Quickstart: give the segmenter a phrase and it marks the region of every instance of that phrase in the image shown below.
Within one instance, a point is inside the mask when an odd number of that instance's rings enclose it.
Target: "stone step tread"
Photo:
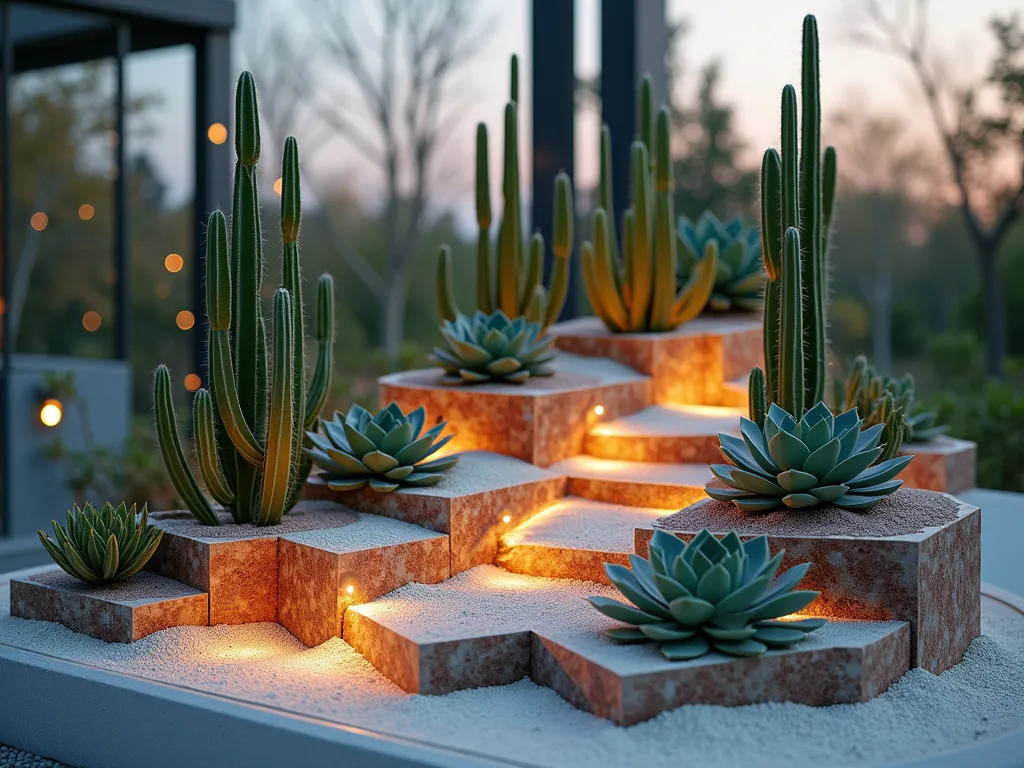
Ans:
[[[633,414],[597,423],[589,434],[608,438],[613,437],[631,440],[650,438],[679,438],[712,436],[723,432],[739,435],[739,417],[747,415],[743,409],[719,406],[665,404],[651,406]]]
[[[314,530],[285,535],[281,539],[338,554],[342,554],[366,550],[383,549],[425,540],[440,538],[447,538],[445,534],[434,532],[415,524],[374,514],[358,513],[358,518],[355,522],[343,527]]]
[[[598,458],[586,455],[581,455],[552,464],[548,469],[553,472],[572,478],[639,484],[666,485],[701,488],[713,477],[707,464],[690,464],[628,461]]]

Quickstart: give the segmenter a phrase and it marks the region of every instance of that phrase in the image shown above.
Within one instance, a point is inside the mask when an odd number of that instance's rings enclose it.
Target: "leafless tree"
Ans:
[[[1005,19],[994,19],[989,23],[998,45],[997,54],[984,81],[957,84],[944,60],[933,52],[929,39],[928,0],[895,0],[885,9],[878,0],[859,0],[848,27],[851,38],[857,43],[897,57],[908,66],[922,94],[949,164],[965,226],[978,258],[984,291],[987,371],[992,376],[1001,376],[1006,338],[1005,304],[999,282],[997,260],[998,248],[1013,225],[1024,215],[1024,33],[1017,14]],[[1015,170],[1012,180],[1000,182],[996,168],[1010,157]],[[988,110],[981,107],[984,91],[994,91],[996,105]]]
[[[259,83],[262,69],[280,69],[282,63],[273,57],[286,56],[292,61],[280,84],[270,72],[261,93],[272,89],[290,95],[275,103],[261,96],[262,110],[269,125],[287,133],[300,110],[337,135],[379,170],[383,181],[382,224],[386,259],[379,269],[344,237],[343,228],[324,211],[333,241],[342,260],[380,305],[379,341],[389,359],[397,359],[402,339],[411,267],[422,254],[420,246],[433,183],[433,170],[452,115],[454,81],[482,48],[483,24],[475,0],[310,0],[296,4],[307,35],[286,34],[273,27],[265,38],[274,41],[250,62]],[[307,173],[302,181],[321,193],[319,179]]]

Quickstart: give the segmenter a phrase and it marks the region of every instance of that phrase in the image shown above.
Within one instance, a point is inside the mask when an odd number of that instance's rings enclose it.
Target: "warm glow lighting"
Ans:
[[[41,423],[47,427],[54,427],[58,425],[62,418],[62,403],[56,399],[51,398],[44,401],[40,409],[39,416]]]
[[[94,332],[98,330],[102,323],[102,317],[97,311],[90,310],[85,312],[82,318],[82,324],[85,330],[89,332]]]
[[[35,212],[30,219],[30,224],[35,231],[42,231],[48,226],[48,215],[42,212]]]
[[[165,257],[164,264],[165,268],[168,272],[175,273],[179,272],[183,267],[183,259],[178,253],[171,253]]]
[[[354,586],[350,584],[345,587],[345,591],[349,596],[353,595],[355,590]]]
[[[179,329],[184,330],[189,330],[194,326],[195,318],[192,312],[187,310],[181,310],[176,317],[176,324]]]
[[[511,516],[507,514],[502,517],[502,522],[506,524],[510,523],[511,521]]]
[[[211,124],[208,130],[208,137],[211,142],[217,145],[223,144],[227,139],[227,129],[223,123],[216,122]]]
[[[187,390],[191,392],[194,392],[200,388],[201,384],[201,380],[199,376],[191,372],[190,374],[186,375],[184,380],[184,384]]]
[[[593,410],[595,415],[599,416],[603,415],[605,411],[604,406],[599,404],[595,406]]]
[[[274,183],[274,190],[279,197],[282,194],[283,182],[282,178],[278,178]]]
[[[78,210],[78,215],[81,220],[88,221],[94,217],[95,211],[94,207],[90,204],[82,204]]]

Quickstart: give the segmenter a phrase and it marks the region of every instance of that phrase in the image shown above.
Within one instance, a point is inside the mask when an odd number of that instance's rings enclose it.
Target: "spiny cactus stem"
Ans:
[[[263,467],[263,450],[246,421],[239,402],[234,374],[230,361],[229,334],[225,331],[212,331],[210,335],[209,360],[214,389],[218,394],[219,413],[224,427],[238,453],[253,467],[259,468]]]
[[[301,446],[295,438],[296,415],[293,400],[294,381],[292,362],[294,354],[294,335],[292,301],[288,291],[281,287],[275,294],[273,315],[274,349],[272,382],[266,452],[257,524],[261,526],[277,524],[284,512],[292,485],[293,468]]]
[[[788,228],[786,232],[783,246],[782,287],[780,322],[779,369],[779,382],[780,406],[799,420],[805,412],[804,393],[803,303],[800,236],[797,228]]]
[[[193,406],[193,422],[195,433],[197,458],[203,478],[213,498],[222,506],[229,507],[234,503],[234,495],[222,470],[217,451],[215,432],[213,403],[209,391],[205,389],[199,389],[195,396]]]

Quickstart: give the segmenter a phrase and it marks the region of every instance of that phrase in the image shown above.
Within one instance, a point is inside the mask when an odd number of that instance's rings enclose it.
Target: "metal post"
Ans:
[[[219,208],[230,210],[231,192],[231,139],[217,146],[208,139],[208,129],[214,122],[230,126],[231,82],[230,39],[228,33],[206,32],[195,46],[195,150],[194,154],[195,170],[194,230],[192,264],[192,300],[196,321],[191,331],[193,354],[193,372],[197,373],[206,386],[208,373],[204,368],[205,357],[206,302],[203,259],[205,251],[206,225],[210,213]]]
[[[2,370],[0,374],[0,399],[2,403],[0,410],[0,455],[2,459],[2,502],[0,506],[0,533],[6,534],[10,532],[13,498],[11,471],[12,463],[10,458],[12,409],[10,384],[12,376],[13,335],[7,312],[11,304],[10,257],[10,233],[12,217],[10,201],[12,186],[9,96],[9,83],[13,68],[13,48],[11,32],[11,17],[9,3],[3,1],[0,5],[0,167],[0,252],[0,280],[2,284],[3,307],[0,316],[3,322],[2,343]]]
[[[116,173],[114,187],[114,250],[116,282],[115,293],[115,357],[119,360],[129,360],[131,355],[131,280],[129,210],[127,199],[128,161],[126,123],[126,61],[131,49],[131,33],[129,23],[121,20],[116,27],[116,76],[115,130],[117,138],[114,154]]]
[[[575,89],[574,0],[532,0],[532,205],[531,226],[543,235],[547,248],[551,248],[554,207],[554,178],[563,169],[571,178],[574,174]],[[576,291],[570,289],[560,320],[576,316]],[[551,258],[545,262],[545,279],[549,278],[553,264]],[[578,273],[578,259],[572,259],[573,271]],[[577,285],[579,280],[573,279],[572,284]]]
[[[601,109],[602,122],[609,127],[612,138],[612,187],[615,221],[619,224],[629,203],[629,147],[636,133],[636,116],[635,95],[637,82],[636,65],[636,0],[602,0],[601,7]]]

